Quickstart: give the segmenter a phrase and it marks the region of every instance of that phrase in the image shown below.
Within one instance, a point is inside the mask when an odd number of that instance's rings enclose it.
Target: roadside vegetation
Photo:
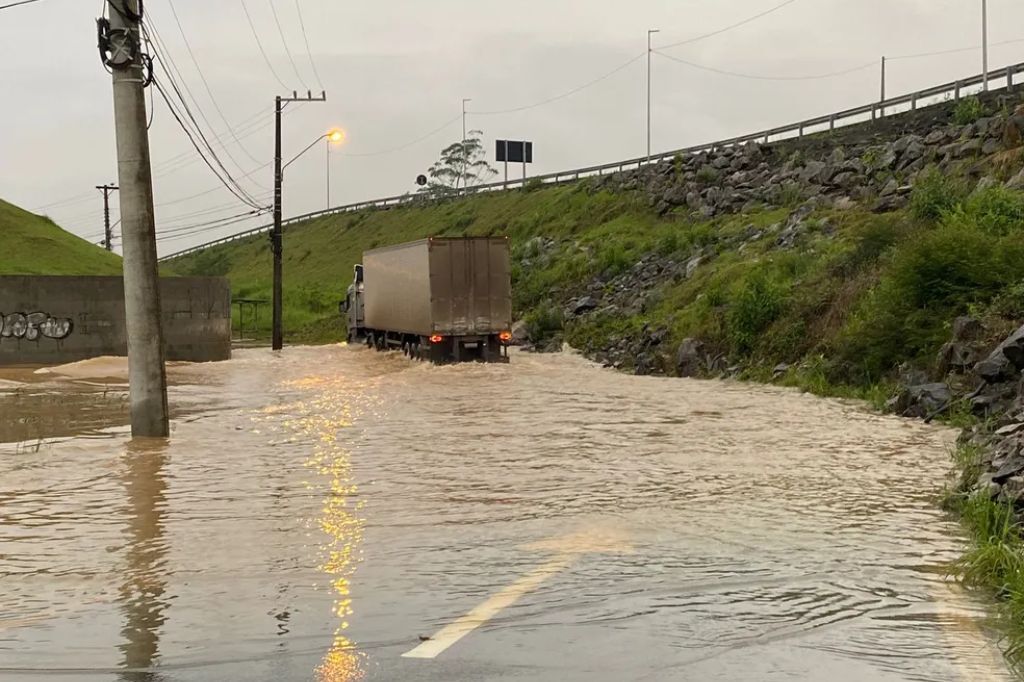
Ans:
[[[1019,518],[1012,504],[992,499],[990,495],[979,493],[971,495],[952,496],[949,504],[959,515],[970,536],[970,549],[955,565],[954,572],[966,587],[991,594],[998,602],[998,622],[1005,637],[1003,648],[1007,659],[1018,675],[1024,676],[1024,542]],[[957,464],[967,470],[977,468],[980,454],[977,448],[963,444],[957,451],[955,457]]]
[[[31,274],[62,275],[116,275],[121,273],[121,261],[120,257],[63,230],[47,217],[33,214],[9,203],[0,200],[0,232],[4,239],[4,248],[0,250],[0,275]]]

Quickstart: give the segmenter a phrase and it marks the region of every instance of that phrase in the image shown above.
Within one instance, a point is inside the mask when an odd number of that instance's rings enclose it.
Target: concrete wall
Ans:
[[[123,281],[121,277],[63,276],[0,276],[0,365],[23,364],[49,365],[66,363],[104,355],[127,356]],[[227,360],[231,353],[231,298],[229,282],[224,278],[188,278],[161,278],[163,325],[168,359],[201,362]]]

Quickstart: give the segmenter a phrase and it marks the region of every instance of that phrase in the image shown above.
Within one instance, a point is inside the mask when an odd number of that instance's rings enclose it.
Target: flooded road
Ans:
[[[515,356],[509,366],[432,367],[355,348],[242,350],[227,364],[172,367],[174,423],[171,443],[130,441],[119,363],[88,362],[59,374],[0,371],[0,680],[192,682],[202,680],[553,680],[829,680],[1009,680],[996,648],[985,633],[985,606],[955,591],[944,573],[963,545],[958,526],[937,508],[953,432],[864,413],[858,406],[751,385],[630,377],[603,370],[573,356]]]

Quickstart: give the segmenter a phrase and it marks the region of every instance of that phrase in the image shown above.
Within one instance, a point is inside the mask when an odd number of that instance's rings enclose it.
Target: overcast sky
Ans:
[[[348,131],[348,142],[332,154],[332,205],[413,191],[415,177],[429,167],[442,147],[461,138],[461,99],[471,97],[470,112],[505,110],[542,102],[594,80],[646,52],[646,29],[660,28],[655,44],[667,45],[716,30],[779,5],[783,0],[393,0],[373,3],[342,0],[300,0],[316,69],[328,94],[328,103],[303,104],[284,118],[285,157],[291,157],[325,131],[338,125]],[[117,180],[110,78],[98,61],[94,23],[101,1],[46,0],[0,12],[0,198],[52,217],[69,231],[98,240],[102,229],[102,195],[92,187]],[[709,67],[753,75],[789,77],[833,73],[892,56],[981,45],[981,0],[796,0],[780,10],[713,38],[666,50],[677,57]],[[199,121],[227,146],[218,153],[236,176],[252,172],[247,189],[266,198],[272,183],[273,97],[283,90],[262,57],[239,0],[174,0],[173,5],[216,102],[209,97],[171,12],[171,0],[149,0],[145,11],[206,117]],[[654,55],[654,151],[702,143],[866,103],[879,95],[878,65],[829,80],[759,81],[698,70]],[[645,149],[645,59],[641,58],[607,79],[570,97],[520,112],[496,115],[469,114],[469,126],[483,130],[489,157],[495,138],[530,139],[536,144],[532,175],[639,156]],[[185,137],[158,98],[151,134],[159,232],[246,211],[192,153]],[[294,0],[245,0],[274,70],[290,89],[321,89],[307,53]],[[955,54],[890,62],[888,92],[895,95],[981,71],[980,49]],[[285,181],[285,216],[326,207],[325,150],[319,145],[290,168]],[[991,43],[1024,38],[1024,4],[1018,0],[989,0]],[[163,254],[246,228],[242,224],[159,243]],[[1024,61],[1023,42],[990,48],[991,67]],[[296,66],[292,66],[270,10],[273,1]],[[438,134],[393,153],[383,153],[415,140],[449,122]],[[234,129],[241,145],[229,133],[220,113]]]

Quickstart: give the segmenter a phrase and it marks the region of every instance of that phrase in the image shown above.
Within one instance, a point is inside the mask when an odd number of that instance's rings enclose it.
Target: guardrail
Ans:
[[[1005,84],[993,90],[1005,89],[1012,90],[1015,86],[1014,77],[1024,72],[1023,62],[989,72],[988,78],[981,74],[897,97],[755,133],[633,159],[520,179],[492,183],[469,188],[468,193],[473,194],[522,188],[527,183],[558,184],[577,181],[581,178],[626,170],[664,161],[680,155],[690,155],[757,141],[765,144],[789,137],[803,137],[817,127],[830,130],[863,122],[862,117],[869,116],[871,121],[886,115],[886,110],[906,105],[915,111],[921,102],[936,97],[946,97],[958,101],[970,87],[990,85],[1005,80]],[[395,206],[433,200],[462,197],[463,192],[446,195],[408,194],[360,202],[295,216],[282,221],[284,227],[315,218],[370,209],[384,209]],[[161,263],[216,246],[268,232],[274,227],[270,224],[228,236],[189,248],[160,258]]]

